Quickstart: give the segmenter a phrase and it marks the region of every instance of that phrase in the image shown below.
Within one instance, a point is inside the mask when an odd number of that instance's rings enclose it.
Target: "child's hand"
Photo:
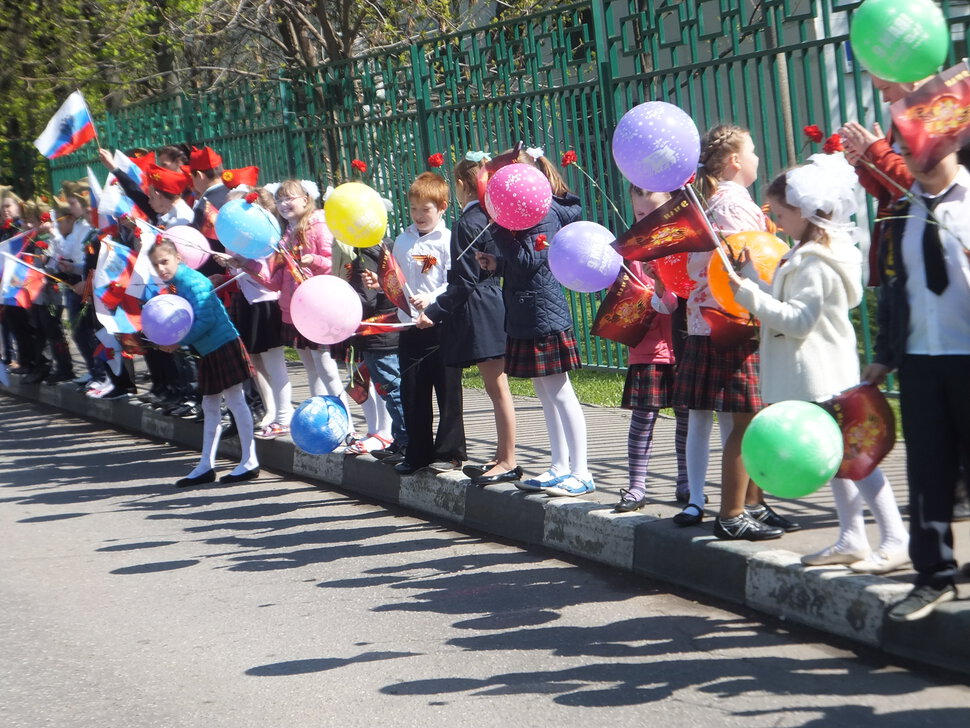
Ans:
[[[867,365],[861,374],[861,381],[869,383],[878,386],[883,383],[890,370],[887,366],[875,362]]]
[[[882,131],[878,124],[874,126],[874,134],[857,122],[847,122],[837,131],[842,139],[847,159],[859,160],[870,146],[882,136]]]
[[[99,158],[103,165],[111,171],[114,170],[115,166],[112,152],[102,148],[99,148],[98,153]]]
[[[420,329],[424,329],[432,327],[435,325],[435,322],[430,319],[426,314],[421,312],[416,320],[416,327]]]
[[[419,293],[410,297],[409,301],[413,307],[419,311],[422,311],[434,300],[430,293]]]
[[[218,264],[223,267],[227,267],[232,261],[232,256],[224,253],[212,251],[211,256],[216,262]]]
[[[362,273],[362,281],[367,288],[373,290],[380,290],[381,286],[377,275],[373,271],[363,270]]]
[[[652,264],[647,263],[643,265],[643,270],[645,275],[653,284],[655,294],[658,298],[662,298],[666,291],[666,289],[663,283]]]
[[[66,273],[70,273],[73,268],[73,262],[69,260],[61,258],[57,262],[57,267],[60,272]]]
[[[71,288],[75,294],[79,296],[83,296],[85,291],[85,283],[86,282],[82,281],[72,285]]]
[[[479,251],[475,251],[475,256],[477,262],[478,262],[482,269],[493,272],[497,269],[497,259],[495,255]]]
[[[180,344],[173,344],[169,345],[163,345],[156,346],[161,351],[171,353],[176,351],[180,348]]]
[[[301,265],[308,266],[313,264],[314,260],[314,256],[311,254],[305,254],[301,256],[300,261]]]

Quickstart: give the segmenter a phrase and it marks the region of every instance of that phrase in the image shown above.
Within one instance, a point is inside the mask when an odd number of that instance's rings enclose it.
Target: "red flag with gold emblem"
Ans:
[[[382,244],[378,265],[377,276],[384,293],[393,304],[410,315],[411,311],[404,289],[408,284],[388,245]]]
[[[637,222],[627,231],[619,236],[612,244],[613,248],[627,260],[646,261],[679,253],[709,251],[717,249],[718,241],[702,210],[686,189],[678,189],[671,194],[671,199]]]
[[[633,277],[622,269],[601,303],[590,331],[595,335],[625,344],[630,347],[637,346],[646,334],[656,314],[650,303],[654,291],[652,285],[646,285]]]
[[[843,433],[844,447],[844,456],[836,477],[859,480],[869,475],[892,449],[896,438],[895,418],[891,408],[882,392],[875,385],[864,383],[847,390],[820,405],[833,416]]]
[[[946,156],[970,142],[970,68],[966,59],[959,64],[940,73],[900,100],[892,104],[890,108],[894,126],[909,148],[913,162],[923,171],[930,169]]]

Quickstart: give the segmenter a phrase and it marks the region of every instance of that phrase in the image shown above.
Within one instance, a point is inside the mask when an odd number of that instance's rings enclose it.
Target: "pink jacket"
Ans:
[[[308,265],[301,265],[315,275],[330,274],[332,267],[332,248],[334,237],[326,225],[323,210],[317,210],[312,213],[310,223],[307,229],[305,243],[299,251],[295,250],[294,231],[292,227],[288,228],[281,242],[293,255],[298,264],[301,257],[308,254],[313,256],[313,261]],[[297,285],[285,262],[278,253],[269,258],[269,277],[263,277],[258,274],[258,262],[252,261],[246,266],[246,270],[256,276],[270,288],[280,292],[279,303],[284,323],[291,324],[290,304]]]
[[[670,314],[675,310],[678,304],[676,296],[670,291],[665,291],[664,296],[658,299],[655,295],[652,299],[653,307],[657,312],[645,336],[638,345],[628,350],[628,361],[629,365],[642,364],[673,364],[675,360],[672,342],[672,326]],[[638,276],[642,276],[642,265],[638,263],[631,263],[633,270]]]

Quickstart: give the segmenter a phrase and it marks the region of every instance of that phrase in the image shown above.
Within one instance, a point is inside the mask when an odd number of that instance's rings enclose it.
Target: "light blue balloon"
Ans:
[[[350,415],[339,398],[329,395],[321,395],[305,400],[295,411],[290,424],[292,438],[297,447],[310,454],[319,455],[331,452],[343,443],[351,430]]]
[[[229,250],[245,258],[256,259],[267,256],[272,253],[281,237],[281,231],[278,221],[270,212],[258,205],[250,203],[243,199],[235,199],[227,202],[220,208],[215,223],[215,228],[219,241]]]

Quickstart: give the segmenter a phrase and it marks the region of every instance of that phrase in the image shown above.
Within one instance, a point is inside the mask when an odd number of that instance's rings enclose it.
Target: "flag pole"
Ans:
[[[42,269],[32,265],[3,250],[2,255],[14,261],[59,283],[67,284],[67,282],[60,278]]]

